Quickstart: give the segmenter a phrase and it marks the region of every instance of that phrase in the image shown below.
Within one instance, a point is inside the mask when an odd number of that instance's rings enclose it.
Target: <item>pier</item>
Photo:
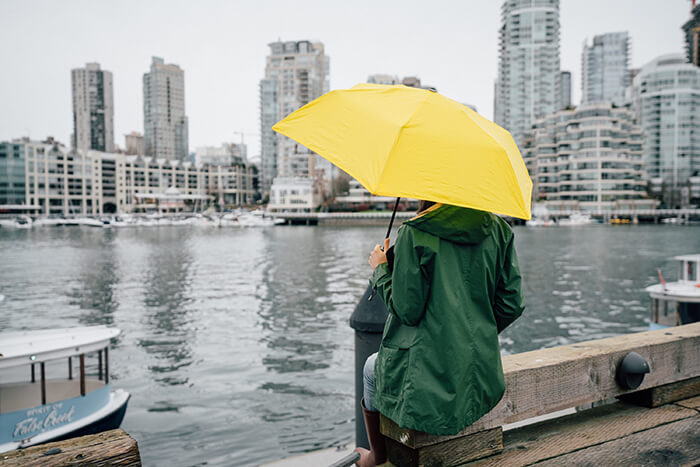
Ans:
[[[289,212],[273,213],[276,217],[284,219],[286,224],[291,225],[346,225],[361,226],[386,225],[391,216],[391,211],[367,211],[363,212],[328,212],[294,213]],[[622,210],[584,212],[594,219],[607,224],[614,220],[625,220],[629,223],[659,223],[666,219],[671,219],[679,223],[695,222],[700,221],[700,209],[692,209],[687,209]],[[553,212],[549,214],[549,218],[556,220],[567,218],[573,213],[570,212]],[[415,211],[397,212],[397,219],[405,220],[415,216]],[[517,222],[523,221],[513,220]]]
[[[700,458],[700,323],[601,339],[511,355],[502,358],[507,389],[500,403],[480,420],[454,436],[436,436],[399,427],[388,418],[382,417],[381,430],[387,438],[388,466],[440,466],[475,465],[479,466],[570,465],[698,465]],[[136,466],[141,464],[137,443],[121,429],[0,454],[0,467],[27,465],[41,466],[112,465]],[[621,361],[634,351],[648,364],[648,372],[625,379],[620,372]],[[639,386],[626,389],[628,383]]]
[[[387,438],[387,451],[389,463],[398,467],[420,465],[456,466],[471,463],[481,466],[526,465],[541,463],[548,465],[698,465],[700,458],[700,322],[677,327],[567,345],[503,357],[506,391],[500,403],[480,420],[454,436],[435,436],[399,427],[386,417],[381,418],[381,431]],[[636,389],[625,389],[620,382],[620,362],[633,351],[645,359],[650,370]],[[537,417],[547,418],[562,410],[593,405],[597,407],[519,427],[518,422]],[[601,400],[613,403],[600,405]]]

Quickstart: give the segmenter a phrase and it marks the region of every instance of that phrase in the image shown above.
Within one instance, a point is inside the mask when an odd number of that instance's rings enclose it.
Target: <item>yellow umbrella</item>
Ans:
[[[532,183],[519,151],[509,132],[465,106],[433,91],[403,86],[360,84],[350,89],[331,91],[294,112],[273,126],[274,130],[296,141],[322,156],[351,175],[375,195],[413,198],[478,209],[525,219],[531,218],[531,197]]]

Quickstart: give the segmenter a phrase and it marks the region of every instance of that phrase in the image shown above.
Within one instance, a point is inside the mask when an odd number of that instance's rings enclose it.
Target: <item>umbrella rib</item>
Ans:
[[[386,168],[387,168],[392,157],[397,144],[400,137],[407,125],[419,109],[419,108],[423,106],[429,96],[431,91],[426,90],[424,97],[416,107],[413,112],[408,117],[401,126],[393,142],[379,179],[375,187],[375,195],[377,194],[376,192],[381,185],[383,180],[386,173]]]

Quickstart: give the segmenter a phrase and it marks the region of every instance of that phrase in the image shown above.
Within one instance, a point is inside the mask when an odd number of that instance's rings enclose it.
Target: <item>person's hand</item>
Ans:
[[[388,238],[384,240],[383,252],[380,245],[376,245],[374,249],[370,254],[369,261],[368,260],[373,272],[378,265],[383,263],[387,263],[387,258],[385,252],[389,249],[390,239]]]

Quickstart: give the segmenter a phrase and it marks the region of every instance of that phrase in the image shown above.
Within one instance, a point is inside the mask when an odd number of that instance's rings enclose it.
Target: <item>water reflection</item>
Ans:
[[[114,234],[110,231],[93,235],[97,233],[76,230],[77,238],[79,244],[92,243],[91,247],[84,249],[80,258],[80,269],[79,280],[71,288],[68,294],[71,298],[71,305],[77,305],[84,311],[78,315],[79,322],[84,325],[114,325],[114,315],[119,305],[117,299],[115,290],[117,289],[120,279],[119,267],[114,244]]]
[[[192,302],[190,294],[191,268],[193,260],[188,243],[190,231],[159,229],[156,236],[148,236],[148,251],[147,268],[143,277],[144,287],[143,302],[145,306],[143,319],[149,337],[140,339],[138,345],[154,356],[157,363],[149,365],[149,369],[154,375],[154,380],[164,385],[185,385],[190,379],[180,370],[192,364],[192,346],[194,342],[192,312],[186,306]]]

